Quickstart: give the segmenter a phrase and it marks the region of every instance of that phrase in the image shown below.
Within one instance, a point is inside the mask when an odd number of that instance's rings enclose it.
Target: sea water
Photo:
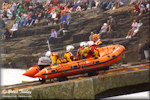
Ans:
[[[16,69],[12,68],[14,69],[8,68],[1,68],[1,86],[6,85],[11,85],[15,84],[22,83],[22,81],[34,81],[39,79],[37,78],[33,78],[22,75],[23,73],[27,71],[27,69]]]

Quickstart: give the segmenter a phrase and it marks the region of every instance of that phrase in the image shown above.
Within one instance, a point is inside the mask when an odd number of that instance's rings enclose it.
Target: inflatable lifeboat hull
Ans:
[[[38,77],[43,79],[46,80],[46,79],[59,78],[63,77],[77,74],[84,73],[92,71],[95,71],[109,68],[109,66],[115,63],[120,59],[121,59],[122,55],[125,53],[125,49],[124,46],[120,45],[112,45],[110,46],[109,46],[98,48],[97,49],[99,53],[100,57],[96,58],[92,58],[86,59],[75,61],[70,62],[56,65],[55,66],[47,67],[43,69],[34,76],[34,77]]]

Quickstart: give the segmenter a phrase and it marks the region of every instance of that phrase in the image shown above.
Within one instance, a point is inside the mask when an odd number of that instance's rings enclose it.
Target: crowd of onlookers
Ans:
[[[139,16],[145,12],[146,12],[150,11],[150,6],[149,5],[150,1],[146,0],[138,0],[136,1],[132,1],[131,4],[134,4],[135,9],[134,12],[139,15]]]
[[[66,29],[67,30],[71,20],[71,14],[69,13],[76,12],[85,11],[85,10],[93,8],[108,9],[106,10],[113,9],[114,9],[114,7],[118,8],[120,5],[124,5],[125,4],[125,0],[114,1],[114,0],[107,1],[103,0],[20,0],[19,2],[15,2],[11,1],[7,2],[3,2],[2,6],[2,10],[0,12],[0,16],[4,21],[6,25],[8,22],[8,20],[14,20],[14,25],[13,23],[12,29],[9,29],[10,35],[10,37],[12,37],[14,32],[18,30],[20,26],[21,27],[24,26],[28,26],[30,27],[40,22],[43,18],[47,19],[48,26],[49,25],[60,23],[60,33],[65,33]],[[107,7],[104,7],[105,6]]]
[[[35,25],[41,21],[41,19],[46,19],[48,25],[52,25],[59,24],[60,28],[60,35],[66,34],[64,33],[67,32],[67,31],[72,18],[71,15],[72,12],[79,12],[84,11],[88,9],[95,8],[99,8],[104,10],[113,10],[118,8],[126,4],[127,0],[20,0],[20,1],[15,3],[15,2],[12,1],[8,2],[3,2],[2,7],[2,9],[0,13],[0,16],[6,24],[8,24],[8,20],[14,20],[13,24],[11,29],[6,29],[8,34],[9,31],[10,37],[14,36],[13,35],[13,33],[19,29],[19,27],[25,26],[29,26],[30,27],[34,25]],[[133,11],[137,13],[140,15],[145,12],[149,11],[149,9],[150,9],[148,0],[129,0],[131,1],[130,4],[133,4],[135,8],[135,11]],[[103,23],[102,27],[100,29],[99,33],[99,37],[101,37],[101,35],[108,32],[112,32],[115,28],[116,23],[115,19],[111,16],[110,15],[107,21],[108,22]],[[126,38],[130,38],[135,35],[138,31],[141,25],[137,24],[133,25],[131,31],[130,29]],[[2,39],[5,40],[6,39],[4,35],[3,34]],[[134,27],[135,25],[136,27],[136,28]]]

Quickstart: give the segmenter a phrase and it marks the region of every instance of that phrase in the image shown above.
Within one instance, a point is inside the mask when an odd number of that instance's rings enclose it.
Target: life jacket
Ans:
[[[98,45],[102,44],[102,42],[99,38],[97,41],[94,41],[94,46],[100,46]]]
[[[82,50],[85,48],[81,47],[80,47],[77,52],[77,57],[79,60],[82,54]]]
[[[94,53],[96,50],[94,46],[90,46],[89,49],[89,53],[90,55],[94,54]]]
[[[66,55],[69,53],[70,57],[70,58],[73,62],[73,57],[74,57],[72,52],[67,52],[64,54],[64,59],[67,59]],[[68,62],[68,61],[67,60],[67,62]]]
[[[57,53],[51,53],[51,56],[56,56],[57,59],[55,60],[60,60],[61,63],[61,59]]]
[[[69,52],[70,56],[70,58],[73,62],[73,57],[74,57],[72,52]]]

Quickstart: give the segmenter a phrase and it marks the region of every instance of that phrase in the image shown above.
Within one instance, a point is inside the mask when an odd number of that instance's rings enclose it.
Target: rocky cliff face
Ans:
[[[73,44],[75,46],[75,50],[77,50],[79,46],[79,42],[83,41],[87,41],[91,31],[98,33],[103,23],[107,21],[108,16],[113,16],[117,22],[115,30],[113,32],[105,34],[102,37],[103,45],[116,44],[121,44],[125,46],[126,48],[126,61],[129,62],[137,61],[137,53],[138,43],[141,42],[143,43],[145,39],[149,39],[149,15],[148,13],[142,14],[144,15],[139,16],[133,13],[133,7],[127,6],[125,6],[113,11],[110,11],[104,12],[98,9],[94,9],[83,12],[82,13],[72,14],[72,20],[68,31],[65,36],[59,36],[57,40],[56,39],[55,44],[51,45],[51,48],[53,52],[58,52],[63,59],[64,47],[69,44]],[[32,66],[32,65],[36,65],[39,57],[44,56],[45,52],[48,50],[47,43],[46,43],[49,36],[50,36],[50,32],[52,28],[55,28],[58,32],[59,28],[59,25],[51,26],[46,26],[48,25],[44,22],[43,22],[39,24],[39,25],[31,27],[23,27],[19,29],[15,34],[14,32],[14,37],[2,42],[1,43],[2,51],[1,58],[2,56],[3,67],[20,68],[28,68]],[[143,25],[135,37],[130,39],[125,39],[129,29],[131,28],[131,24],[133,20],[134,19],[138,20],[141,19],[143,23]],[[76,51],[74,51],[74,54],[76,54]]]

